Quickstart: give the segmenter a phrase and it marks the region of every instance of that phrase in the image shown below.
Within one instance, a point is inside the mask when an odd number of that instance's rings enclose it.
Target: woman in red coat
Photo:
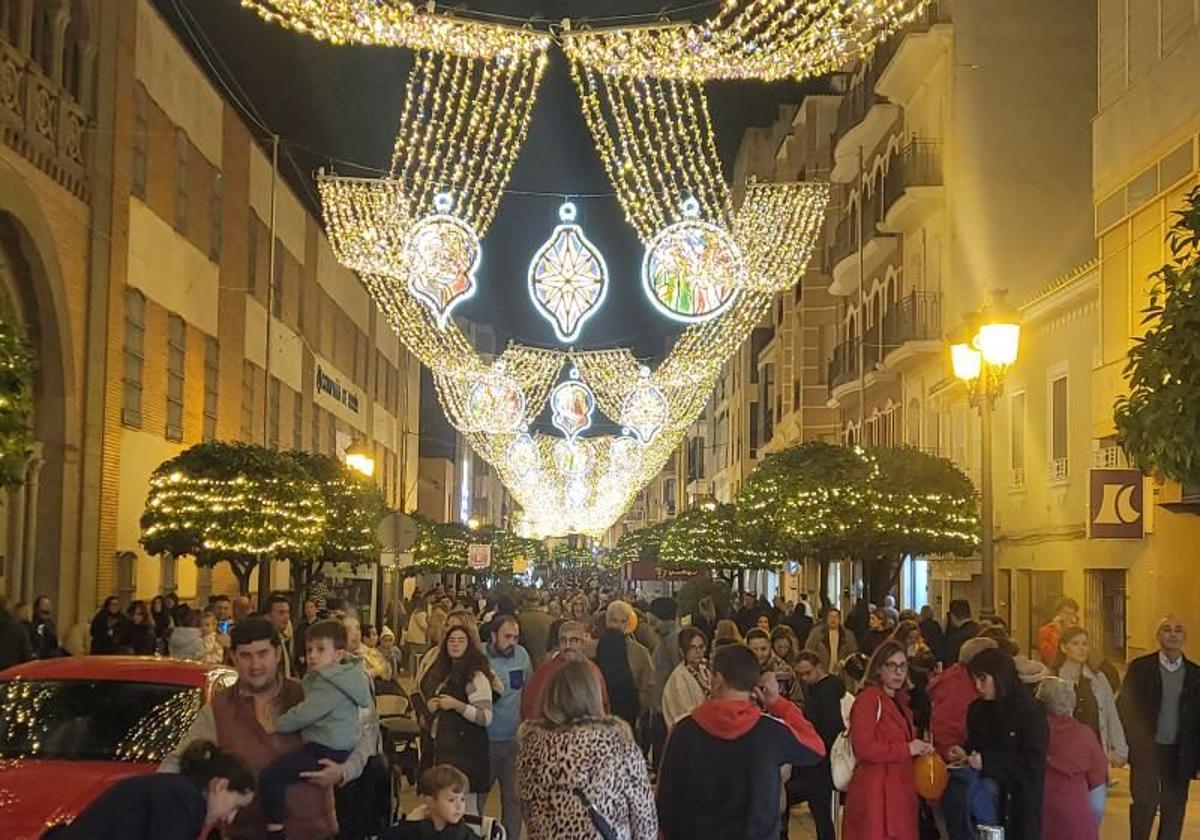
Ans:
[[[855,700],[850,716],[850,741],[856,760],[856,766],[848,788],[843,820],[843,840],[918,840],[918,803],[912,768],[912,757],[934,752],[931,744],[919,738],[915,731],[907,693],[908,663],[904,647],[888,639],[875,650],[867,670],[866,684]]]
[[[1099,840],[1099,825],[1091,806],[1089,793],[1094,788],[1106,783],[1108,770],[1107,757],[1098,737],[1090,727],[1074,719],[1076,700],[1075,686],[1070,681],[1057,678],[1045,678],[1039,687],[1038,697],[1046,708],[1049,731],[1042,816],[1042,836],[1056,840]]]

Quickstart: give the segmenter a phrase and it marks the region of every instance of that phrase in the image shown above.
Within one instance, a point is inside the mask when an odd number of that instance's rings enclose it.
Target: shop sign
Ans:
[[[1090,470],[1089,493],[1089,539],[1141,539],[1144,535],[1144,476],[1139,469],[1117,469],[1106,468]]]

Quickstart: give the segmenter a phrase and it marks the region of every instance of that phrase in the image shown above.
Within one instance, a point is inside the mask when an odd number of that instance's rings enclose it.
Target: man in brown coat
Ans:
[[[196,739],[208,739],[243,759],[257,775],[279,755],[300,748],[300,734],[274,733],[274,717],[298,703],[304,696],[300,681],[281,677],[280,660],[282,653],[280,635],[267,618],[251,617],[238,622],[231,631],[231,655],[239,679],[233,687],[214,694],[210,703],[201,709],[188,733],[182,738],[175,752],[163,761],[159,772],[179,772],[178,758],[186,746]],[[376,746],[377,734],[372,726],[366,726],[358,745],[345,763],[323,762],[323,770],[303,775],[309,783],[289,786],[286,796],[286,836],[292,840],[324,840],[337,834],[333,787],[357,778]],[[257,840],[265,835],[265,821],[257,799],[239,813],[225,835],[232,840]]]

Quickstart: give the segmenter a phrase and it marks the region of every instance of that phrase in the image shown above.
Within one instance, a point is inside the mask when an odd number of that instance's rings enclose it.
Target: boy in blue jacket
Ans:
[[[372,702],[372,690],[361,662],[357,657],[347,657],[347,634],[344,625],[335,618],[315,622],[308,628],[305,636],[307,671],[303,679],[305,698],[276,719],[274,731],[284,733],[299,732],[303,741],[301,749],[282,756],[265,768],[260,775],[259,785],[268,836],[274,840],[283,837],[286,787],[300,780],[302,772],[321,770],[320,760],[328,759],[341,764],[348,758],[359,739],[359,708],[369,708]]]

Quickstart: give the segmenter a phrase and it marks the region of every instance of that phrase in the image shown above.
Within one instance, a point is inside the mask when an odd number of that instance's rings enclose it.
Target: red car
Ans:
[[[236,673],[229,669],[169,658],[122,656],[87,656],[33,661],[0,672],[0,823],[4,840],[37,840],[51,827],[70,821],[101,792],[124,777],[155,772],[161,759],[175,747],[214,688],[227,686],[236,680]]]

